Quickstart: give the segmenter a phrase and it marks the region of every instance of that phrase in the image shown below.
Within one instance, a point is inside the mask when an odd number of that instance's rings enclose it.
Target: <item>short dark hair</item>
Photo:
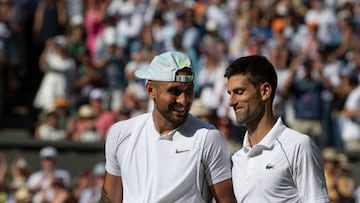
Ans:
[[[259,55],[252,55],[248,56],[241,57],[235,60],[229,65],[225,71],[224,77],[228,78],[228,79],[232,76],[240,74],[249,75],[249,80],[257,89],[262,83],[268,82],[271,86],[273,90],[272,93],[271,98],[274,99],[277,86],[277,75],[274,67],[271,63],[266,57]]]

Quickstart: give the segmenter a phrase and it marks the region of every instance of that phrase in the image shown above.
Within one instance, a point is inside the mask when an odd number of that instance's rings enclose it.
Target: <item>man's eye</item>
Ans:
[[[168,92],[173,95],[176,96],[180,96],[183,92],[187,95],[191,95],[193,94],[193,90],[192,88],[184,90],[178,89],[174,88],[176,89],[170,89]]]
[[[170,89],[168,92],[173,95],[177,96],[181,95],[182,91],[179,89]]]
[[[188,89],[184,92],[188,95],[189,95],[193,94],[193,89],[191,88],[192,89]]]
[[[236,94],[240,95],[244,93],[244,91],[239,89],[237,90],[236,91],[235,89],[234,94]]]

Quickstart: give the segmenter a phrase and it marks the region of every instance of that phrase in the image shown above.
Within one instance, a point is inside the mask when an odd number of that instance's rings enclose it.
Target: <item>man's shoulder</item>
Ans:
[[[135,124],[139,123],[140,122],[144,122],[152,115],[149,113],[145,113],[134,117],[129,118],[129,119],[118,121],[116,123],[115,122],[113,126],[129,127],[133,128]]]
[[[294,149],[298,147],[305,148],[312,148],[313,144],[314,145],[313,140],[309,135],[302,133],[291,128],[286,128],[282,136],[279,137],[280,143],[281,141],[285,143],[281,143],[284,144]]]
[[[119,141],[123,141],[125,139],[135,131],[142,127],[150,117],[151,115],[150,113],[146,113],[126,120],[119,121],[113,124],[108,131],[107,136],[111,138]]]

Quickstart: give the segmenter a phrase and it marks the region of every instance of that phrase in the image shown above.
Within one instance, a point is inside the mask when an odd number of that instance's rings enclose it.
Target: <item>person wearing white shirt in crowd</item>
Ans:
[[[56,164],[58,153],[56,148],[51,146],[47,146],[42,148],[40,152],[40,162],[41,166],[40,170],[34,172],[30,175],[28,180],[27,185],[32,193],[34,194],[33,201],[34,202],[51,201],[55,197],[53,185],[55,182],[60,181],[66,188],[70,188],[71,184],[71,175],[67,170],[58,168],[57,169]]]

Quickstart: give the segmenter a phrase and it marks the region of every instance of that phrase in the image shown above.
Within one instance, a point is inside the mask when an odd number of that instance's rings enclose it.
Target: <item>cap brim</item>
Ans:
[[[147,69],[149,67],[143,67],[135,71],[135,76],[141,79],[146,79],[150,78],[150,75]]]

